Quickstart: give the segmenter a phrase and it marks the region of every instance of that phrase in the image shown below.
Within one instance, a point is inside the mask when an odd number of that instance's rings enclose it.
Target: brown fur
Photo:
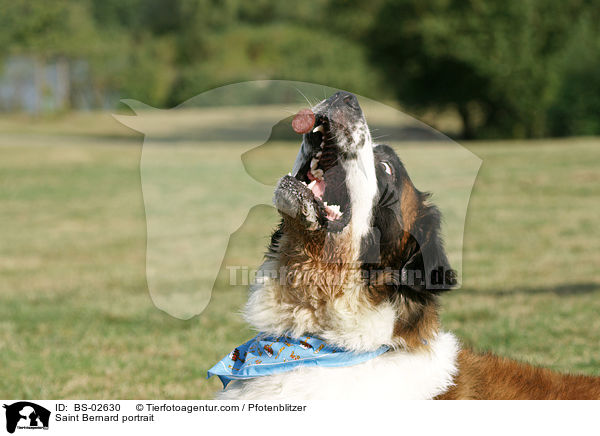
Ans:
[[[290,217],[284,217],[276,250],[269,255],[276,258],[285,275],[285,286],[279,286],[278,301],[299,309],[306,309],[316,326],[319,320],[327,321],[327,309],[340,302],[346,302],[348,308],[367,307],[374,309],[385,303],[390,303],[396,315],[392,339],[395,345],[409,351],[426,348],[439,331],[438,294],[451,286],[440,291],[424,289],[394,281],[393,271],[399,271],[417,257],[415,270],[428,272],[432,269],[424,263],[424,251],[433,261],[433,268],[448,264],[439,235],[439,214],[433,206],[427,204],[427,196],[416,189],[404,169],[396,174],[400,194],[395,203],[382,202],[379,227],[387,231],[385,245],[378,262],[361,264],[361,249],[352,238],[350,227],[335,235],[324,231],[306,231],[305,223]],[[454,386],[436,399],[600,399],[600,377],[562,374],[488,354],[476,354],[469,350],[461,350],[458,356],[458,371],[454,378]],[[383,270],[382,274],[365,281],[364,268],[371,268],[370,273]],[[392,204],[396,204],[393,218],[388,215]]]
[[[287,220],[284,220],[283,231],[284,236],[280,242],[279,259],[280,266],[284,268],[286,275],[286,285],[283,289],[289,299],[298,303],[305,303],[309,301],[318,306],[320,300],[331,300],[341,295],[351,280],[355,280],[360,271],[356,261],[357,256],[355,247],[353,247],[348,233],[336,235],[335,239],[323,232],[308,235],[305,231],[296,233],[296,229],[288,228]]]
[[[522,399],[539,400],[600,399],[600,377],[595,377],[579,375],[560,374],[547,369],[521,363],[489,354],[480,355],[468,350],[461,350],[458,359],[459,374],[455,377],[455,386],[436,399],[466,399],[515,400]]]
[[[403,226],[405,232],[409,234],[416,221],[420,211],[423,207],[423,203],[410,179],[407,178],[402,181],[401,207]]]
[[[455,377],[455,385],[438,399],[600,399],[600,377],[562,374],[488,354],[476,354],[469,350],[462,350],[458,357],[458,373]],[[402,232],[395,250],[390,251],[389,258],[383,261],[387,264],[393,264],[393,259],[405,260],[408,253],[414,252],[416,240],[410,235],[424,229],[421,220],[427,213],[427,196],[420,193],[414,186],[407,173],[403,172],[399,175],[401,190],[400,206],[402,221]],[[405,301],[394,331],[395,336],[404,338],[407,350],[426,346],[423,342],[434,335],[439,328],[437,297],[423,301]],[[420,232],[423,240],[419,241],[423,245],[428,244],[431,234]]]
[[[434,338],[438,331],[440,326],[436,305],[433,301],[423,305],[409,301],[405,301],[401,315],[401,319],[397,321],[394,327],[394,337],[403,339],[406,349],[411,350],[416,350],[428,347],[429,342]]]
[[[411,231],[423,206],[422,201],[410,179],[407,177],[402,180],[401,208],[403,232],[400,241],[400,251],[403,251],[411,238]]]
[[[367,297],[363,304],[369,304],[375,307],[385,300],[394,301],[397,308],[398,320],[394,328],[394,339],[398,346],[413,351],[427,347],[439,329],[436,299],[421,303],[395,296],[385,284],[394,279],[383,274],[379,277],[382,282],[372,281],[367,285],[363,280],[361,265],[358,261],[358,247],[353,246],[349,230],[333,236],[322,232],[307,232],[293,221],[284,219],[282,230],[283,235],[279,243],[279,265],[284,267],[286,286],[281,287],[281,300],[298,307],[311,308],[315,316],[335,299],[343,297],[345,289],[366,285],[366,292],[362,296]],[[411,191],[412,210],[406,214],[413,223],[416,219],[421,202],[413,187]]]

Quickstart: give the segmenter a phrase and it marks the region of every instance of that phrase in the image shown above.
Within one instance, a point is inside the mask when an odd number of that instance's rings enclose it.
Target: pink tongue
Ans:
[[[321,199],[324,193],[326,185],[324,179],[318,180],[317,181],[309,170],[308,175],[309,179],[312,181],[316,180],[316,183],[312,186],[311,190],[315,196]]]
[[[307,176],[311,182],[316,180],[316,184],[315,182],[311,189],[316,198],[322,199],[325,190],[326,184],[324,180],[317,180],[309,169]],[[327,218],[332,221],[340,218],[341,214],[333,210],[327,206],[324,206],[327,214]]]
[[[316,197],[322,199],[325,189],[325,183],[322,179],[321,181],[317,181],[315,185],[313,186],[312,191]]]

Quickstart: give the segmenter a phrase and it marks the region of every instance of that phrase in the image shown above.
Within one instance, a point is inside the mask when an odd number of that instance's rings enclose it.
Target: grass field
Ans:
[[[146,225],[140,178],[141,138],[104,116],[90,130],[80,127],[91,120],[85,119],[45,121],[30,128],[27,120],[0,120],[0,398],[173,398],[210,398],[221,384],[216,380],[205,380],[207,368],[252,334],[238,314],[247,294],[244,287],[217,286],[204,313],[185,322],[159,311],[151,302],[145,275]],[[523,142],[468,143],[464,145],[484,160],[471,197],[464,238],[463,287],[443,297],[443,324],[469,346],[560,370],[600,375],[600,232],[597,219],[600,213],[600,139],[571,139]],[[250,231],[234,237],[229,254],[239,265],[258,266],[262,249],[278,216],[269,208],[260,208],[249,222]],[[297,144],[281,143],[273,148],[273,160],[260,160],[261,173],[276,177],[292,164]],[[220,161],[239,161],[241,145],[220,149]],[[223,200],[214,207],[225,209],[231,205]]]

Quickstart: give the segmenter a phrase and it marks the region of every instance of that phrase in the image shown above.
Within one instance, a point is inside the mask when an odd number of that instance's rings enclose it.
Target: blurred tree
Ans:
[[[177,36],[180,71],[170,102],[174,104],[213,87],[239,81],[261,79],[284,79],[315,82],[335,87],[349,89],[376,97],[380,80],[379,73],[368,66],[365,49],[361,44],[342,35],[338,36],[329,21],[336,16],[327,16],[329,0],[319,0],[309,3],[298,3],[291,9],[288,4],[271,0],[259,0],[250,3],[239,0],[232,0],[216,3],[209,0],[180,0],[181,26]]]
[[[455,107],[463,121],[463,136],[467,138],[476,136],[534,137],[548,134],[547,113],[556,95],[560,72],[558,65],[565,52],[573,24],[583,15],[598,7],[596,1],[530,0],[517,1],[485,0],[435,0],[425,3],[418,0],[395,0],[386,2],[379,12],[377,22],[372,28],[366,41],[372,62],[381,67],[399,100],[415,108]]]
[[[91,65],[95,94],[95,105],[114,107],[120,98],[131,98],[140,100],[155,106],[163,106],[170,94],[172,85],[176,76],[176,67],[175,62],[177,55],[174,33],[179,32],[180,6],[179,1],[170,2],[163,0],[133,0],[126,2],[118,0],[90,0],[91,12],[97,26],[106,37],[98,44],[88,49],[88,59]]]
[[[69,58],[87,55],[88,45],[98,38],[88,12],[86,5],[67,0],[55,0],[51,2],[32,2],[25,0],[0,0],[0,40],[5,48],[3,55],[25,55],[34,57],[36,98],[37,113],[41,110],[42,100],[46,88],[45,77],[45,67],[48,60],[54,60],[57,64],[57,70],[59,86],[63,91],[64,99],[59,105],[63,109],[68,108],[70,104],[70,79]]]
[[[229,27],[236,27],[238,23],[237,13],[238,7],[238,0],[226,0],[222,1],[210,0],[179,0],[178,6],[179,14],[177,36],[177,58],[179,65],[185,66],[202,60],[207,61],[207,46],[211,37],[222,32]],[[223,47],[223,50],[227,50],[231,47]]]
[[[141,33],[135,36],[125,31],[113,29],[110,34],[111,36],[96,47],[87,59],[90,65],[95,97],[94,106],[99,107],[115,107],[121,98],[133,98],[154,106],[163,106],[171,94],[172,86],[176,76],[176,68],[174,64],[175,52],[172,38],[166,37],[156,37],[147,33]]]
[[[322,30],[314,30],[287,24],[269,24],[256,27],[244,24],[213,35],[205,41],[205,57],[190,65],[182,67],[182,73],[172,95],[174,104],[208,89],[230,83],[248,80],[265,79],[285,79],[311,82],[371,95],[376,94],[380,83],[377,73],[368,67],[363,47],[345,39],[333,36]]]
[[[598,29],[599,16],[586,15],[575,25],[559,67],[560,79],[558,83],[556,96],[549,110],[549,133],[556,136],[579,135],[600,135],[600,33]]]
[[[596,0],[434,0],[425,3],[418,0],[319,0],[290,4],[273,0],[129,0],[55,0],[37,3],[26,0],[0,0],[0,44],[4,49],[0,56],[24,56],[35,59],[38,101],[44,96],[45,64],[55,66],[66,97],[63,107],[69,107],[69,88],[73,64],[90,73],[85,85],[95,90],[94,106],[113,107],[121,97],[137,98],[155,106],[176,104],[208,89],[237,81],[261,79],[284,79],[315,82],[360,93],[373,98],[395,99],[416,111],[453,108],[462,118],[463,137],[529,137],[545,135],[600,134],[600,75],[600,3]]]
[[[326,19],[324,24],[333,32],[346,38],[363,43],[369,36],[373,28],[380,23],[376,20],[379,13],[387,0],[329,0],[323,7],[320,16]]]

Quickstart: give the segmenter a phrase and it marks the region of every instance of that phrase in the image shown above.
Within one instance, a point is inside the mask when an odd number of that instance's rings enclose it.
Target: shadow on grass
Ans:
[[[506,290],[493,290],[484,292],[486,295],[501,296],[509,296],[517,294],[527,294],[531,295],[540,294],[554,294],[560,296],[567,296],[580,295],[592,293],[600,290],[600,283],[587,282],[589,283],[566,284],[551,286],[543,286],[537,287]]]

